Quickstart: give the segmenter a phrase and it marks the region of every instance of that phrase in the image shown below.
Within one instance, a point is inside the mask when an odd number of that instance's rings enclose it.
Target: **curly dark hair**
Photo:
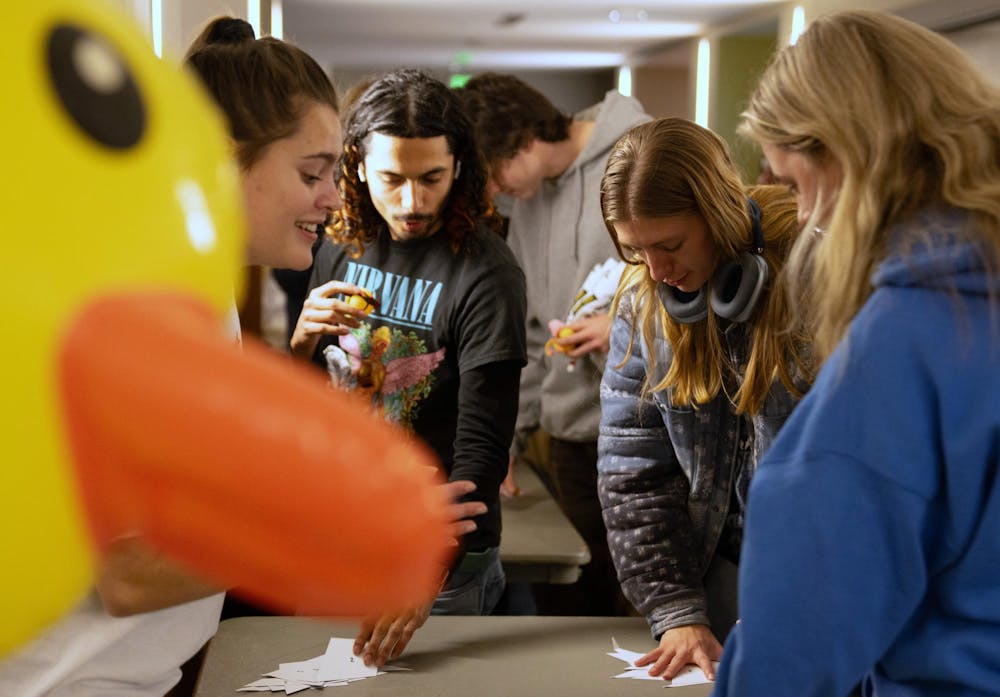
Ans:
[[[473,77],[457,92],[469,119],[473,122],[476,138],[489,166],[495,167],[504,160],[512,158],[534,138],[547,142],[558,142],[568,138],[572,117],[562,113],[542,94],[514,76],[488,72]]]
[[[441,213],[444,230],[455,253],[466,249],[466,241],[476,228],[482,226],[499,234],[500,220],[486,194],[487,175],[484,161],[475,141],[472,127],[456,95],[445,85],[424,72],[411,69],[399,69],[377,79],[363,92],[352,107],[345,129],[344,151],[337,174],[337,183],[342,202],[342,208],[334,214],[329,233],[335,242],[344,245],[352,256],[360,256],[366,243],[372,243],[388,226],[374,206],[366,184],[360,180],[358,169],[365,156],[365,141],[372,133],[401,138],[429,138],[445,136],[450,153],[462,164],[458,178],[454,181]]]

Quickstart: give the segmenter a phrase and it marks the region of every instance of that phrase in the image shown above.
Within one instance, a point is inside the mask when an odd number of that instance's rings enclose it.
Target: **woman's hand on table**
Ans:
[[[635,665],[642,667],[650,665],[649,674],[653,676],[661,676],[666,679],[672,679],[688,664],[698,665],[709,679],[715,679],[712,661],[720,660],[722,653],[722,646],[706,625],[696,624],[669,629],[661,637],[659,647],[637,660]]]

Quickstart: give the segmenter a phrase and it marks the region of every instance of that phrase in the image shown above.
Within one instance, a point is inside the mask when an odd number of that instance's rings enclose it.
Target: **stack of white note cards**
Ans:
[[[608,311],[619,284],[620,279],[626,266],[625,262],[615,258],[610,258],[603,262],[596,264],[584,281],[577,293],[566,320],[569,323],[586,316]]]
[[[356,681],[384,674],[389,671],[410,669],[399,665],[386,665],[380,670],[373,666],[366,666],[361,658],[353,655],[353,639],[331,638],[325,654],[308,660],[299,662],[281,663],[277,670],[264,674],[262,678],[239,688],[237,692],[282,692],[292,694],[312,688],[320,688],[344,686]]]
[[[612,643],[613,651],[607,654],[626,663],[626,671],[612,677],[617,678],[648,680],[656,680],[664,683],[668,687],[674,687],[707,684],[711,682],[705,675],[702,669],[690,664],[683,669],[671,680],[664,680],[661,676],[653,677],[648,674],[649,666],[636,666],[635,661],[642,657],[644,653],[636,652],[621,648],[612,636]],[[718,662],[713,662],[713,668],[717,670]]]

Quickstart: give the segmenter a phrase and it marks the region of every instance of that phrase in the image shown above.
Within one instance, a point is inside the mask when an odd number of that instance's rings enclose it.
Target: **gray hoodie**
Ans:
[[[599,388],[603,366],[603,356],[592,354],[578,361],[573,372],[567,371],[568,360],[560,354],[550,359],[544,355],[544,344],[551,336],[546,324],[552,319],[565,320],[580,286],[595,265],[617,255],[604,223],[600,208],[600,184],[610,150],[618,139],[633,126],[650,120],[638,102],[615,91],[609,91],[602,102],[574,115],[576,121],[595,121],[595,126],[585,147],[566,171],[555,180],[546,180],[532,199],[514,201],[510,214],[509,243],[526,276],[528,300],[527,317],[528,365],[522,370],[516,444],[539,425],[554,437],[575,442],[596,441],[600,416]]]

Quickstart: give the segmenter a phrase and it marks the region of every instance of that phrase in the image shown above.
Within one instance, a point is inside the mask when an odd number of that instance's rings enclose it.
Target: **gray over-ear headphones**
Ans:
[[[748,198],[749,211],[753,238],[753,248],[749,251],[741,252],[737,258],[722,265],[715,271],[709,283],[690,294],[663,283],[658,284],[657,293],[666,311],[675,321],[685,324],[697,322],[707,317],[709,304],[715,314],[735,322],[745,322],[750,316],[765,286],[769,276],[768,266],[763,256],[764,246],[760,208],[753,199]]]

